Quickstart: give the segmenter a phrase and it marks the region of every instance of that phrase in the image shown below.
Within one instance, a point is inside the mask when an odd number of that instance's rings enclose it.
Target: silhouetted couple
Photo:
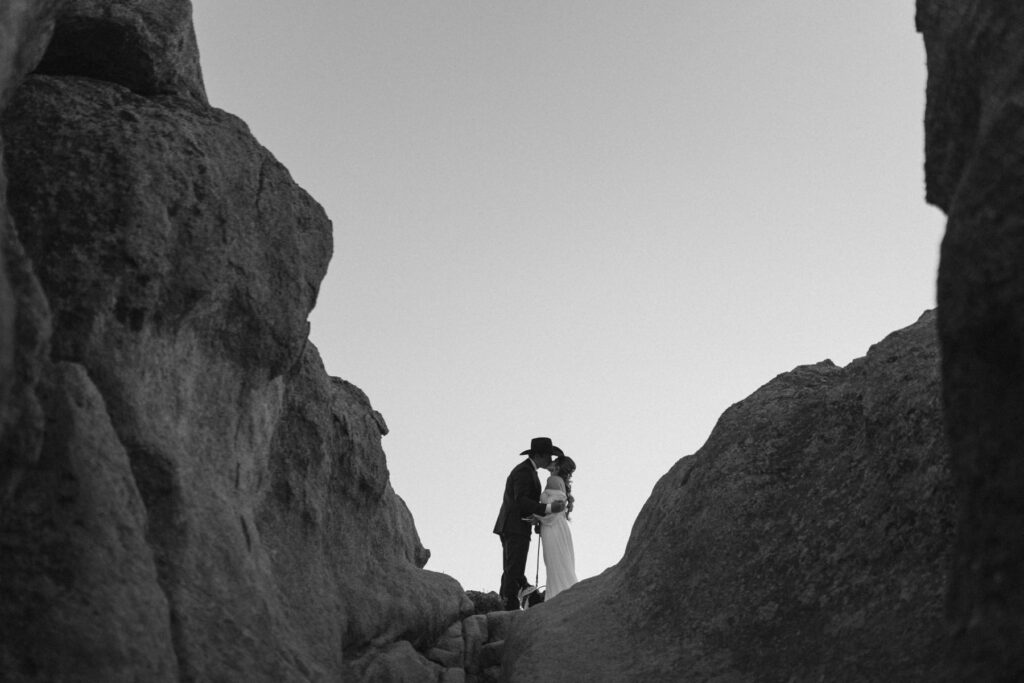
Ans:
[[[532,530],[536,529],[540,534],[546,570],[546,601],[576,583],[573,541],[568,523],[574,500],[571,494],[571,479],[576,467],[574,462],[546,436],[532,439],[530,448],[520,454],[530,456],[513,469],[507,478],[501,507],[493,531],[500,536],[503,552],[503,569],[500,593],[507,611],[521,608],[521,596],[532,589],[525,574]],[[550,473],[545,488],[541,490],[538,469],[547,469]]]

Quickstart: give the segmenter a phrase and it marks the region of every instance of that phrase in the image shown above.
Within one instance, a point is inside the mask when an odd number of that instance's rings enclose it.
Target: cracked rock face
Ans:
[[[928,312],[915,324],[886,338],[844,369],[825,362],[785,372],[724,413],[701,451],[680,460],[657,484],[635,524],[623,559],[618,565],[526,613],[507,642],[503,674],[510,680],[724,680],[935,681],[946,668],[943,607],[954,515],[940,402],[940,383],[934,314]]]

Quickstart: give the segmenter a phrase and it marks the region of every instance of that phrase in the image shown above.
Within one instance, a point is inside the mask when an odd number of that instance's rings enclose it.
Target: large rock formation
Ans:
[[[917,23],[926,44],[929,70],[926,119],[927,197],[949,215],[942,248],[938,287],[939,324],[943,361],[944,397],[955,478],[961,509],[950,604],[958,635],[956,647],[960,655],[958,681],[1024,680],[1024,467],[1024,206],[1024,4],[999,0],[917,0]]]
[[[372,660],[385,669],[394,662],[380,653],[406,649],[428,668],[427,651],[473,607],[456,581],[422,569],[427,559],[408,510],[391,488],[381,441],[385,423],[358,388],[327,376],[308,338],[308,319],[331,253],[331,226],[323,212],[237,118],[206,105],[190,23],[191,6],[184,0],[81,2],[63,4],[46,56],[47,15],[29,12],[1,17],[5,34],[24,35],[23,48],[5,50],[3,93],[14,91],[2,113],[11,225],[4,223],[7,297],[0,287],[0,408],[3,450],[0,472],[0,669],[5,680],[339,680]],[[32,59],[42,59],[39,70],[14,89]]]
[[[1024,275],[1024,132],[1024,7],[994,0],[917,0],[930,65],[926,122],[928,199],[950,215],[938,285],[943,391],[954,477],[948,472],[933,315],[889,337],[844,369],[825,362],[783,374],[725,413],[705,446],[664,475],[638,519],[622,563],[531,611],[477,616],[455,580],[423,569],[427,558],[408,510],[390,486],[381,440],[385,422],[358,388],[325,374],[305,323],[330,254],[330,225],[322,211],[237,119],[206,104],[188,0],[7,0],[0,7],[0,335],[0,667],[4,680],[454,680],[495,678],[499,659],[509,680],[1016,680],[1024,678],[1024,467]],[[949,563],[956,638],[948,648],[943,610]]]
[[[928,312],[917,323],[873,346],[866,356],[841,369],[827,361],[782,374],[723,414],[706,444],[696,454],[683,458],[659,481],[634,526],[623,560],[599,576],[581,583],[520,619],[505,646],[504,675],[510,680],[864,681],[869,680],[934,681],[944,672],[944,597],[953,523],[953,507],[940,405],[940,384],[934,314]]]

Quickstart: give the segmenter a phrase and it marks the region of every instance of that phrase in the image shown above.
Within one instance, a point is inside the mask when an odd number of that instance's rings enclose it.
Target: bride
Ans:
[[[569,514],[574,508],[574,499],[571,493],[571,480],[576,467],[574,461],[566,455],[560,455],[548,468],[551,473],[539,501],[545,504],[560,500],[568,501],[565,511],[539,517],[541,542],[546,572],[546,590],[544,598],[545,602],[576,583],[574,548],[569,522]]]

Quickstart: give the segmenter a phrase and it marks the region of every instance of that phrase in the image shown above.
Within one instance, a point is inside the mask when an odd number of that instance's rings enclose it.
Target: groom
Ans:
[[[525,571],[531,536],[531,523],[528,518],[532,514],[542,515],[559,512],[565,508],[565,501],[556,501],[546,505],[539,502],[542,487],[536,470],[547,467],[553,462],[553,456],[562,455],[562,451],[547,436],[531,439],[531,447],[520,454],[530,456],[512,470],[506,481],[502,504],[493,531],[501,540],[503,551],[503,571],[501,579],[500,593],[506,610],[519,610],[518,594],[520,590],[528,585]]]

